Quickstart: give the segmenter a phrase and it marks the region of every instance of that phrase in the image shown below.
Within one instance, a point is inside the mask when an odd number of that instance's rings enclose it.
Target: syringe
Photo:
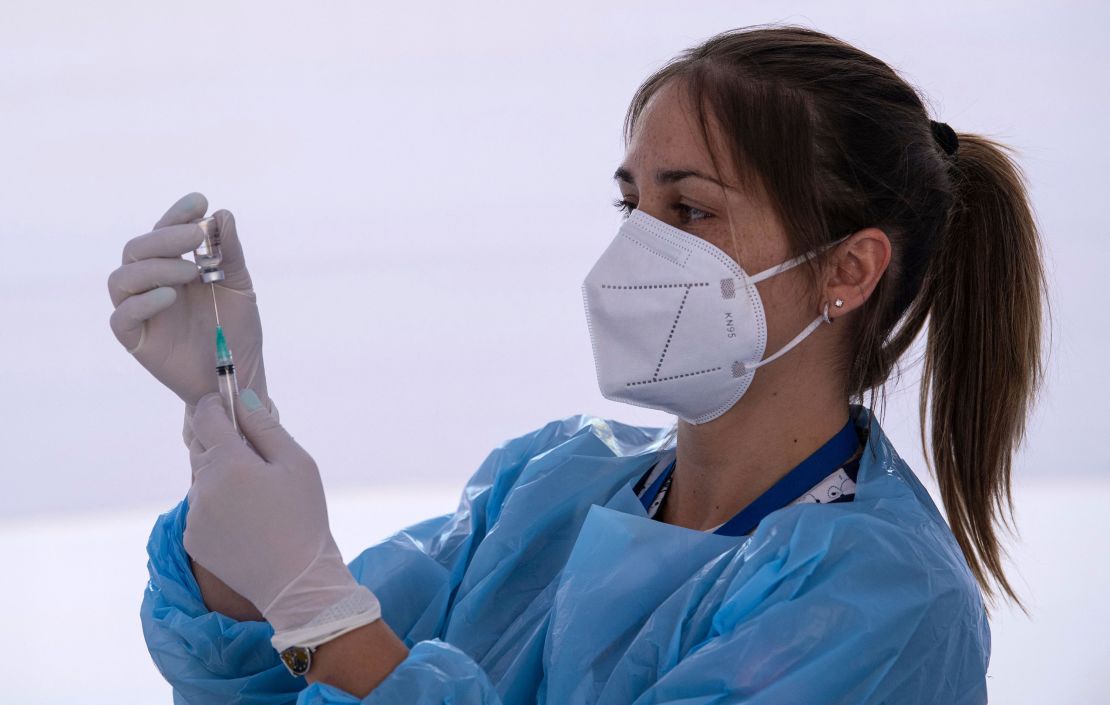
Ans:
[[[222,397],[234,428],[239,432],[235,409],[235,400],[238,396],[239,389],[231,352],[227,344],[222,327],[217,326],[216,333],[216,349],[217,379],[220,393]]]
[[[220,323],[215,287],[216,282],[224,280],[225,276],[221,268],[222,260],[219,229],[215,218],[210,216],[196,221],[204,233],[204,240],[194,251],[194,259],[200,271],[201,281],[210,283],[216,324],[216,363],[218,388],[232,422],[233,427],[238,431],[234,402],[239,392],[232,356]]]

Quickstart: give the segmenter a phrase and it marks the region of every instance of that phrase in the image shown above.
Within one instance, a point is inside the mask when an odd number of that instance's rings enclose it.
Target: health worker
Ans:
[[[626,151],[614,174],[624,218],[581,286],[600,390],[605,397],[675,415],[673,428],[644,427],[588,415],[559,418],[494,447],[461,490],[457,509],[400,530],[345,563],[332,537],[317,464],[281,423],[267,388],[259,313],[232,213],[217,210],[225,276],[215,289],[242,386],[233,427],[212,375],[212,297],[185,254],[199,246],[207,200],[195,192],[176,202],[149,232],[129,241],[110,280],[113,330],[128,352],[185,402],[184,438],[193,471],[187,497],[154,523],[140,618],[150,653],[181,703],[458,705],[481,704],[713,705],[986,703],[990,640],[987,608],[1000,598],[1020,602],[1003,572],[999,539],[1015,453],[1042,376],[1041,327],[1045,290],[1037,229],[1021,172],[1005,146],[930,117],[917,90],[879,59],[824,33],[788,25],[725,31],[681,53],[641,83],[624,118]],[[879,426],[884,384],[920,336],[922,432],[945,506],[943,515]]]

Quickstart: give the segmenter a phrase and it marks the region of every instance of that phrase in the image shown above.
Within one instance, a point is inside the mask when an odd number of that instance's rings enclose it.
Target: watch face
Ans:
[[[286,649],[280,653],[280,657],[285,664],[288,670],[295,676],[302,676],[309,670],[311,659],[310,651],[305,647],[292,646]]]

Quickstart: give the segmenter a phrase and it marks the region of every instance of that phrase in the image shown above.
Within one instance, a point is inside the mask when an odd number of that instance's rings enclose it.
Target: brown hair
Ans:
[[[1041,328],[1045,286],[1037,229],[1020,170],[1004,145],[982,136],[958,132],[959,149],[950,157],[938,143],[918,92],[886,64],[834,37],[803,27],[765,25],[723,32],[678,55],[640,85],[623,122],[627,142],[646,103],[666,83],[681,78],[694,105],[704,141],[708,146],[707,108],[724,131],[727,153],[743,184],[765,192],[785,227],[793,256],[808,252],[843,235],[871,226],[883,229],[893,245],[890,265],[866,303],[850,316],[854,349],[844,351],[845,396],[861,402],[869,390],[873,404],[896,364],[929,321],[919,405],[922,443],[938,482],[951,529],[984,594],[993,602],[992,578],[1009,598],[1025,609],[1004,574],[995,520],[1013,516],[1011,485],[1012,454],[1023,438],[1026,418],[1043,378]]]

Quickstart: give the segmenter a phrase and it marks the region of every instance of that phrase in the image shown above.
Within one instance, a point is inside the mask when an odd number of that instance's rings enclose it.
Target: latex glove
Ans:
[[[193,429],[192,421],[195,410],[195,406],[187,405],[184,415],[182,431],[182,436],[184,444],[189,449],[191,453],[197,453],[202,452],[203,448],[196,439]],[[265,404],[275,421],[280,421],[280,412],[272,398],[265,400]],[[195,480],[195,470],[193,476]]]
[[[204,217],[208,207],[206,197],[194,191],[178,200],[157,222],[152,231],[129,240],[123,250],[123,264],[109,275],[108,286],[114,309],[109,322],[118,340],[152,375],[172,390],[188,405],[194,405],[205,393],[217,391],[215,364],[215,321],[211,285],[200,281],[199,270],[192,260],[192,251],[203,241],[203,232],[194,222]],[[214,284],[221,322],[233,354],[239,385],[254,389],[265,401],[268,397],[262,354],[262,330],[258,309],[232,212],[222,209],[213,213],[220,231],[225,279]]]
[[[248,389],[235,402],[241,437],[235,430],[218,394],[207,394],[199,400],[192,421],[195,437],[190,454],[195,479],[189,491],[184,546],[194,560],[256,606],[275,631],[271,644],[280,652],[289,646],[314,646],[380,618],[380,606],[375,595],[355,580],[343,560],[330,531],[324,494],[316,463]]]

